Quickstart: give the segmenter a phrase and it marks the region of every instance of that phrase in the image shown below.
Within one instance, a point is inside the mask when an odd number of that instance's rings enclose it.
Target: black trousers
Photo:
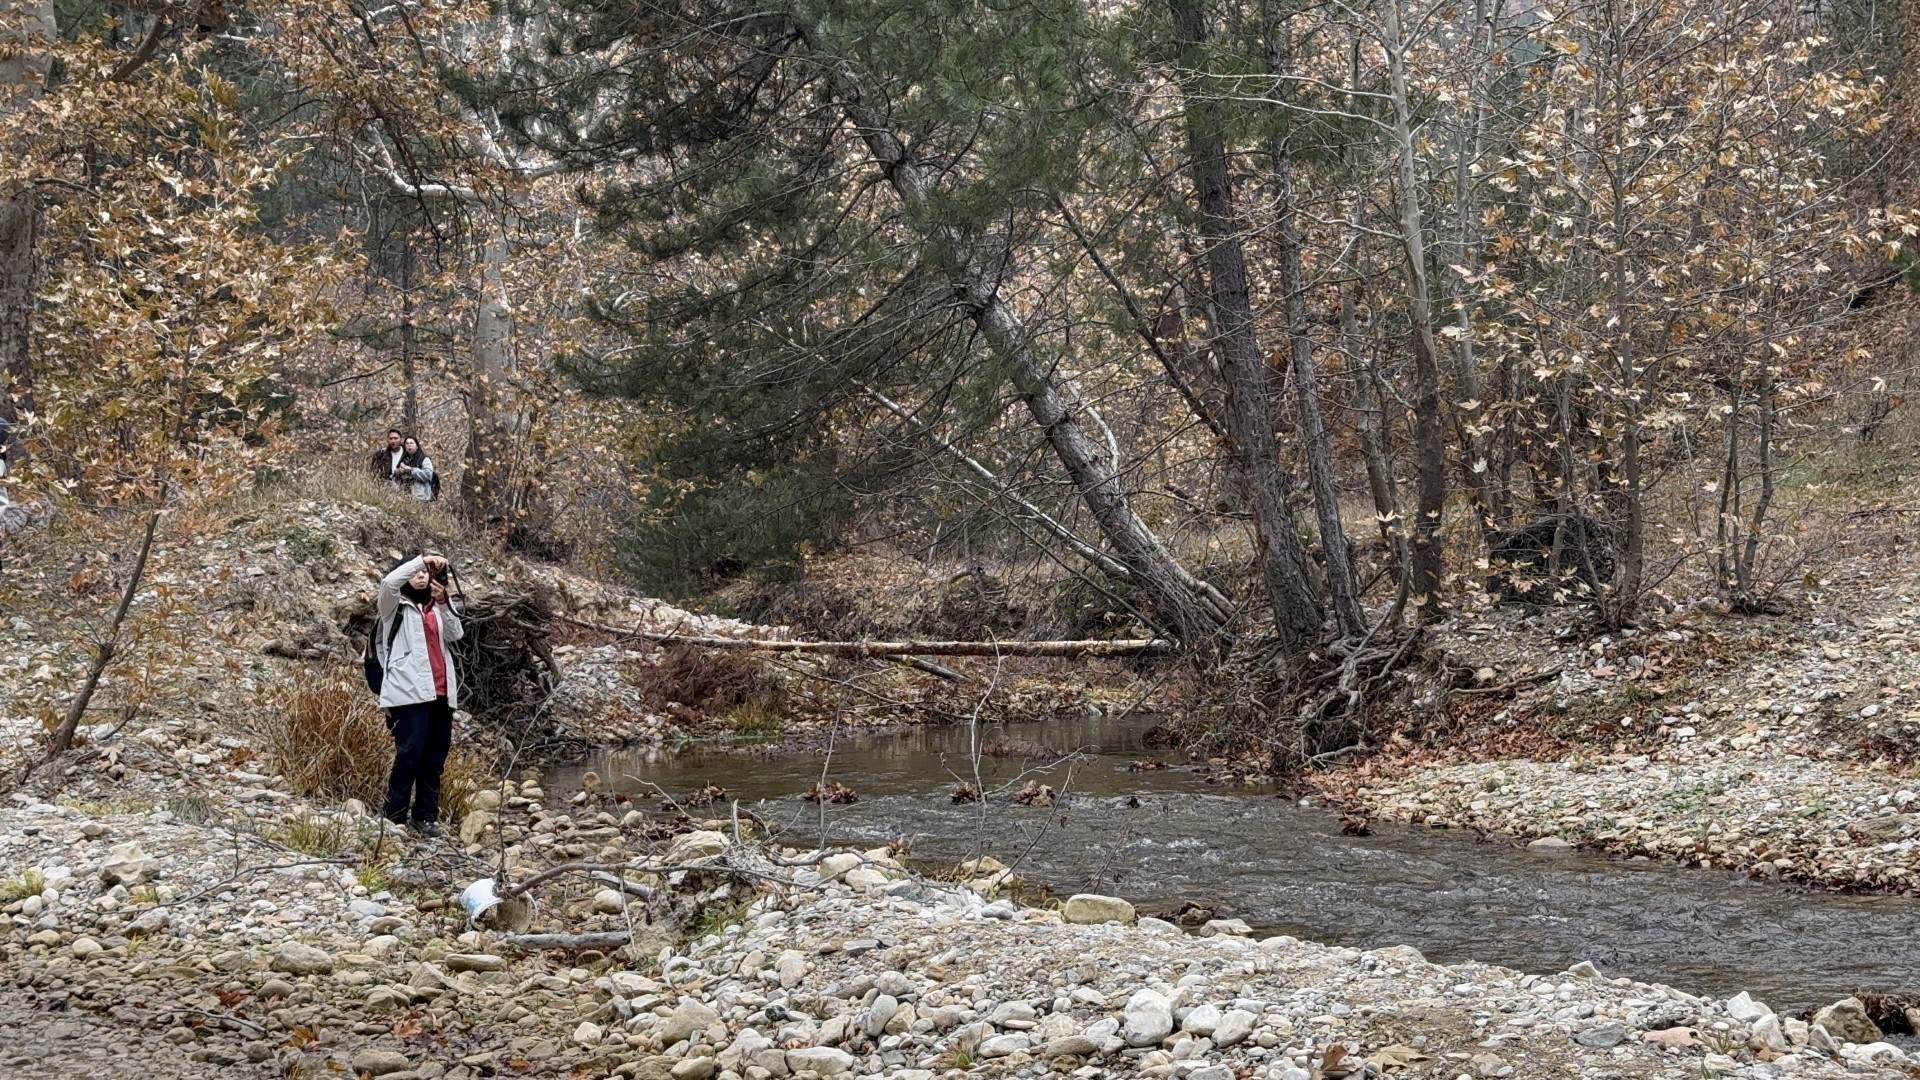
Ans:
[[[410,819],[417,823],[437,822],[442,774],[450,750],[452,729],[452,712],[445,696],[432,701],[396,707],[388,711],[386,723],[395,741],[395,757],[383,810],[387,820],[405,824]]]

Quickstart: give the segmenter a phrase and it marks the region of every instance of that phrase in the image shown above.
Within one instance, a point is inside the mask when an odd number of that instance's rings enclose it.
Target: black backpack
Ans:
[[[376,617],[369,629],[366,647],[363,653],[363,674],[369,690],[376,695],[380,694],[384,678],[384,670],[376,648],[380,620]],[[387,652],[390,658],[392,645],[397,638],[404,612],[396,608],[386,642]]]
[[[430,499],[435,501],[439,500],[441,493],[441,481],[437,469],[429,481],[430,487]]]

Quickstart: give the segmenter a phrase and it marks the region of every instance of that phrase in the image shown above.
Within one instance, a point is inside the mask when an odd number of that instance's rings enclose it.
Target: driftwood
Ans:
[[[612,931],[574,934],[550,933],[510,935],[504,938],[501,944],[527,950],[560,949],[582,950],[587,949],[606,950],[627,945],[632,942],[632,935],[625,931]]]
[[[1165,654],[1175,650],[1174,643],[1163,638],[1020,641],[805,641],[688,635],[671,631],[655,631],[607,625],[555,613],[554,618],[585,629],[616,636],[711,649],[843,655],[882,658],[911,656],[1104,657]]]

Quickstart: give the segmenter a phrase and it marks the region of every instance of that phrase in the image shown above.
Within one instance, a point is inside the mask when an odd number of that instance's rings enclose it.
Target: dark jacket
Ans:
[[[383,446],[374,452],[369,459],[368,468],[369,472],[375,479],[386,482],[394,482],[394,453]]]

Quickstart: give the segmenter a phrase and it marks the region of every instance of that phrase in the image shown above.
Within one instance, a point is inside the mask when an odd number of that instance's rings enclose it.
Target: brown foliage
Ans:
[[[739,653],[681,645],[667,645],[657,663],[643,670],[643,697],[649,707],[664,711],[672,702],[712,715],[749,705],[769,707],[779,690],[763,660]]]
[[[1056,796],[1054,789],[1049,785],[1045,785],[1033,780],[1029,780],[1010,796],[1010,801],[1017,805],[1029,805],[1046,807],[1055,805]]]
[[[802,798],[812,803],[850,804],[858,801],[858,796],[854,789],[838,782],[829,780],[823,783],[817,782],[802,794]]]

